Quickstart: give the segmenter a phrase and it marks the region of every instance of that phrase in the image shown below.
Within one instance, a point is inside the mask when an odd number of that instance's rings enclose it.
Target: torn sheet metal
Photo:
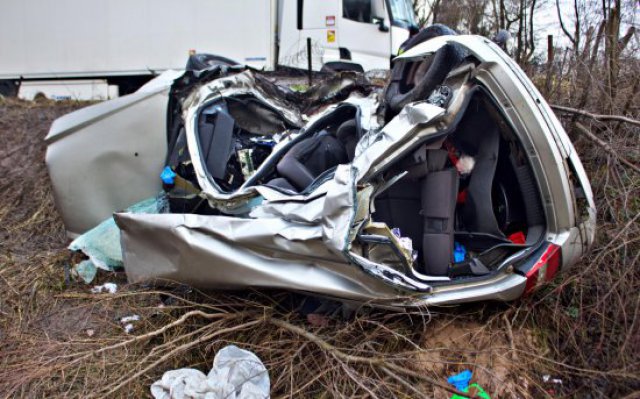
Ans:
[[[352,163],[352,167],[358,171],[358,181],[364,178],[372,168],[385,164],[394,159],[390,156],[394,150],[398,149],[405,142],[414,139],[417,128],[424,125],[445,113],[443,108],[424,102],[419,102],[408,105],[382,129],[377,131],[369,131],[359,142],[356,148],[356,157]],[[432,130],[433,134],[438,131]]]
[[[442,114],[444,109],[425,103],[418,103],[408,107],[383,129],[369,139],[351,164],[339,165],[333,174],[309,193],[295,196],[297,200],[293,200],[291,195],[270,200],[266,197],[250,211],[249,219],[221,216],[207,216],[190,214],[140,215],[121,213],[114,216],[121,229],[125,263],[130,281],[173,280],[200,287],[215,288],[267,287],[292,289],[357,300],[387,299],[408,294],[406,290],[425,291],[430,287],[403,275],[400,271],[370,262],[347,254],[354,236],[363,220],[357,220],[358,205],[368,207],[361,214],[368,214],[369,197],[374,189],[362,190],[368,185],[359,181],[373,165],[385,159],[388,150],[398,146],[414,132],[415,128]],[[258,186],[254,192],[267,193],[269,188]],[[211,197],[228,196],[212,190]]]
[[[396,147],[404,140],[413,133],[415,128],[444,113],[444,109],[425,103],[418,103],[407,107],[383,129],[377,132],[372,132],[370,137],[364,137],[358,145],[360,152],[356,148],[356,155],[354,161],[350,164],[338,166],[331,180],[322,185],[318,190],[325,195],[309,202],[308,198],[315,194],[315,190],[307,197],[307,201],[299,201],[274,202],[265,200],[252,211],[251,218],[277,217],[309,223],[321,221],[323,228],[323,236],[326,244],[332,249],[339,252],[348,250],[350,242],[349,237],[356,210],[357,185],[366,183],[362,179],[376,163],[386,160],[389,149]]]
[[[245,95],[254,97],[278,112],[290,125],[305,126],[299,133],[291,134],[276,144],[271,154],[254,173],[258,174],[262,168],[268,166],[271,159],[277,159],[288,145],[318,120],[334,111],[338,105],[334,104],[310,116],[304,125],[302,116],[294,106],[268,94],[275,87],[266,87],[269,83],[262,80],[258,82],[251,70],[232,76],[215,80],[201,87],[185,99],[183,106],[187,143],[189,152],[199,185],[202,190],[202,196],[209,200],[210,205],[225,212],[235,214],[243,210],[247,202],[259,195],[268,200],[285,200],[289,201],[308,200],[309,196],[284,194],[276,190],[251,184],[250,180],[236,191],[228,193],[224,192],[208,177],[198,141],[197,129],[198,117],[203,108],[212,102],[223,98],[236,97]],[[375,96],[364,97],[353,95],[343,102],[359,107],[361,111],[360,123],[365,130],[379,128],[374,116],[378,104]],[[318,196],[315,192],[310,196]]]
[[[127,274],[130,282],[153,281],[160,283],[164,280],[177,281],[201,288],[237,289],[250,287],[288,289],[362,301],[397,297],[399,291],[348,263],[345,258],[329,250],[322,240],[322,229],[319,224],[305,225],[274,218],[245,219],[223,216],[207,216],[188,214],[171,214],[143,215],[127,213],[115,214],[116,222],[121,230],[121,239]]]

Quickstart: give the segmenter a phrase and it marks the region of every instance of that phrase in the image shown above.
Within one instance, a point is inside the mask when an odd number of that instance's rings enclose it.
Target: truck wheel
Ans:
[[[34,95],[33,100],[33,101],[39,103],[45,102],[49,99],[48,98],[43,92],[38,92]]]
[[[212,54],[203,53],[194,54],[189,57],[185,69],[192,71],[198,71],[210,68],[217,65],[234,66],[238,66],[242,65],[235,61],[228,58]]]
[[[20,86],[19,81],[11,80],[0,80],[0,93],[2,96],[9,97],[16,97],[18,93],[19,87]]]
[[[359,64],[347,62],[339,61],[333,62],[328,62],[323,65],[320,72],[335,72],[352,71],[362,73],[364,72],[363,67]]]

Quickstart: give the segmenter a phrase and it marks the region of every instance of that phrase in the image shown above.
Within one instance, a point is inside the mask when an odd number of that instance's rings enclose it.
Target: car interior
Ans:
[[[402,175],[401,179],[375,198],[373,219],[386,225],[396,237],[410,239],[413,263],[408,268],[414,276],[425,279],[429,276],[444,276],[452,278],[487,275],[509,256],[538,242],[544,231],[544,214],[538,190],[526,157],[516,137],[486,92],[477,89],[473,95],[460,121],[445,138],[423,145],[391,166],[385,173],[385,179]],[[366,243],[362,247],[364,257],[372,244]],[[397,240],[387,240],[387,246]]]
[[[375,185],[393,181],[383,192],[376,193],[371,204],[371,220],[363,226],[352,244],[352,251],[372,261],[401,270],[412,277],[426,281],[474,278],[490,275],[510,256],[539,242],[545,230],[544,210],[532,171],[520,142],[489,93],[478,85],[468,95],[465,108],[445,136],[418,144],[371,181]],[[210,180],[225,194],[243,187],[263,185],[290,195],[305,193],[330,176],[338,165],[350,163],[356,155],[356,145],[363,135],[358,106],[344,102],[303,130],[289,123],[274,109],[250,96],[220,98],[202,107],[197,120],[197,137],[201,156]],[[393,73],[411,81],[400,82],[395,95],[407,97],[407,92],[426,81],[433,86],[433,79],[422,78],[433,67],[452,66],[450,58],[444,65],[435,53],[433,58],[403,65],[404,71]],[[172,152],[169,164],[181,178],[194,186],[198,186],[185,147],[183,128],[177,136]],[[199,199],[178,192],[175,187],[168,191],[173,212],[214,213]],[[454,89],[440,79],[430,91],[427,101],[445,108]],[[386,109],[385,118],[391,119],[399,111]],[[288,135],[296,135],[291,141],[282,141]],[[446,55],[451,58],[451,48]]]

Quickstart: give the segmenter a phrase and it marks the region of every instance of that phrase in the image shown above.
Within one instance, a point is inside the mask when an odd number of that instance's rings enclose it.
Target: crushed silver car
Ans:
[[[72,113],[56,121],[49,132],[47,159],[57,205],[71,236],[80,235],[118,210],[162,192],[169,205],[160,213],[116,212],[114,217],[120,232],[125,272],[131,282],[172,281],[213,289],[277,288],[382,306],[448,304],[485,300],[513,300],[529,292],[576,262],[594,241],[595,211],[590,185],[578,156],[557,118],[526,75],[499,47],[483,37],[447,35],[420,42],[395,59],[390,81],[384,90],[358,90],[357,77],[335,80],[333,90],[315,91],[314,103],[304,103],[302,95],[283,89],[254,71],[234,66],[217,66],[199,73],[167,73],[134,94]]]

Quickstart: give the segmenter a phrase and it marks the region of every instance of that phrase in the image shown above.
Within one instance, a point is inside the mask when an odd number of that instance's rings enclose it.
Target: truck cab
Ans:
[[[353,69],[358,70],[389,69],[391,58],[397,54],[399,47],[409,36],[412,30],[417,30],[413,8],[411,0],[280,0],[278,18],[278,65],[307,69],[308,65],[307,38],[311,41],[311,69],[320,70],[324,67],[335,69]]]

